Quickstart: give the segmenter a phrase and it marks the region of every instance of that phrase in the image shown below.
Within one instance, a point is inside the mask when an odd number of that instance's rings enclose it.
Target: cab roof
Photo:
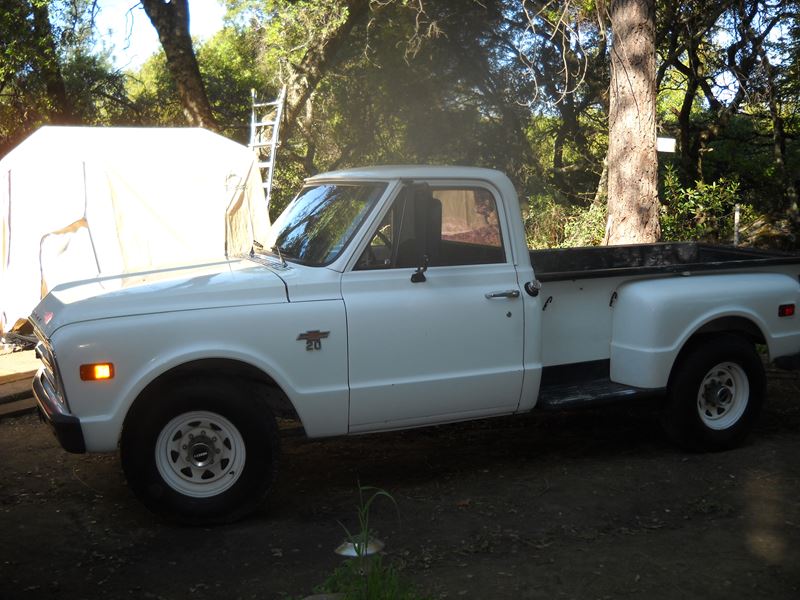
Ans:
[[[403,165],[386,165],[346,169],[318,174],[307,179],[306,183],[335,180],[363,180],[434,179],[468,179],[489,181],[500,187],[509,180],[502,172],[492,169],[462,166]]]

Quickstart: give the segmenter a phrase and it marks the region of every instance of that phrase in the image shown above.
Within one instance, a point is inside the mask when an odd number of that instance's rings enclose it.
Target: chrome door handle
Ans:
[[[519,290],[513,289],[515,290],[510,290],[490,292],[486,293],[485,296],[487,299],[504,298],[519,298],[520,294]]]

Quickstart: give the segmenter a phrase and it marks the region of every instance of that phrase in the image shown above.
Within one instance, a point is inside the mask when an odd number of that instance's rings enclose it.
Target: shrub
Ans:
[[[573,207],[564,225],[564,238],[559,247],[596,246],[602,244],[604,238],[607,219],[607,208],[605,204],[592,203],[587,207]]]
[[[568,215],[569,208],[558,203],[549,195],[535,195],[530,197],[524,219],[528,247],[537,249],[555,247],[560,245],[564,237],[564,228]]]
[[[530,199],[525,221],[528,246],[535,249],[547,248],[589,246],[601,244],[604,236],[607,212],[604,204],[591,204],[587,206],[564,206],[547,196],[535,196]]]
[[[660,221],[663,241],[674,241],[698,240],[722,243],[731,243],[733,239],[735,206],[739,200],[739,182],[735,179],[721,178],[710,184],[700,181],[692,188],[681,187],[675,168],[671,165],[667,165],[664,176],[663,197],[660,215]],[[752,219],[753,212],[750,206],[742,205],[741,215],[742,225]]]

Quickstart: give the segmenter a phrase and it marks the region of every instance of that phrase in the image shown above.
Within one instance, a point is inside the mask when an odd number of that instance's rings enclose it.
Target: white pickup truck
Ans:
[[[509,179],[500,172],[479,168],[410,166],[357,169],[312,176],[271,229],[271,239],[255,241],[250,255],[225,262],[63,285],[46,296],[31,315],[43,364],[32,385],[42,413],[65,449],[72,452],[121,452],[122,467],[134,492],[153,510],[191,522],[232,520],[258,507],[275,480],[280,450],[276,415],[297,418],[308,437],[337,436],[421,426],[655,395],[667,433],[681,444],[699,449],[720,450],[739,444],[751,428],[763,401],[766,375],[756,345],[763,345],[772,361],[794,368],[800,354],[798,315],[800,258],[791,255],[689,243],[528,251],[517,195]]]

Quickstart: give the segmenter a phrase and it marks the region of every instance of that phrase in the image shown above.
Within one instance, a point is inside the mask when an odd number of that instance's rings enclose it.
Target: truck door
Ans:
[[[395,199],[352,268],[342,275],[342,291],[347,315],[349,359],[350,406],[349,420],[351,432],[457,420],[513,412],[518,408],[523,380],[524,319],[522,293],[501,224],[505,217],[492,190],[479,186],[446,186],[408,185]]]

